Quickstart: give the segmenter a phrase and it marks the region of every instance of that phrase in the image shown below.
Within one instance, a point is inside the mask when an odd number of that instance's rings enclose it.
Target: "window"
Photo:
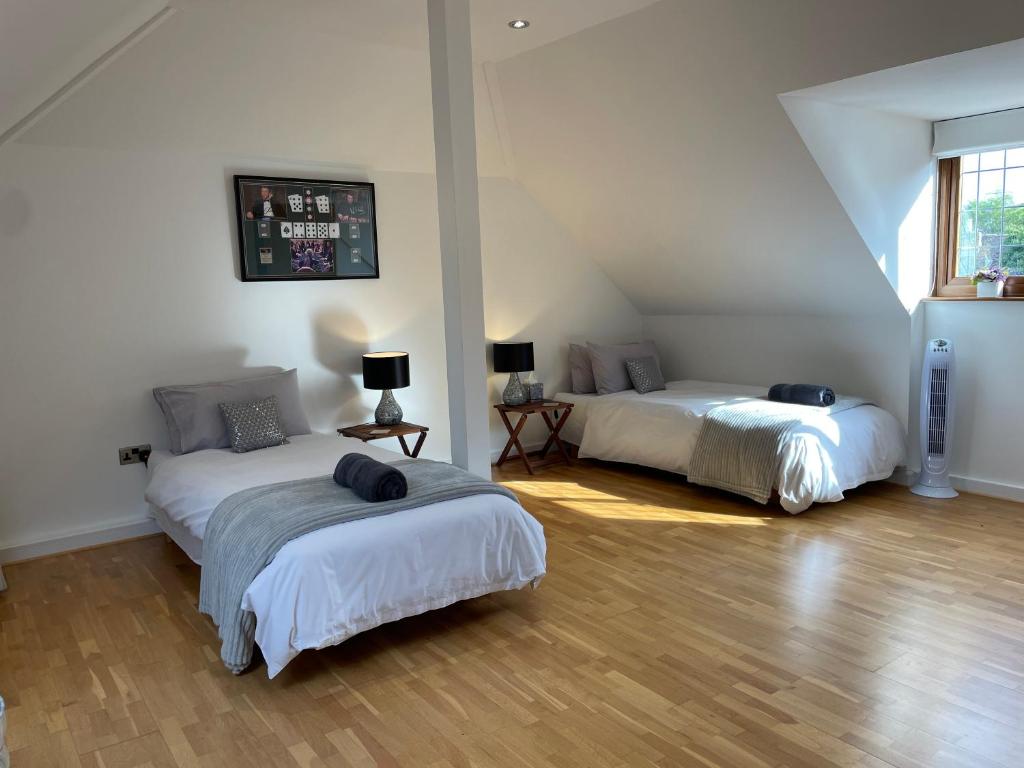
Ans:
[[[952,297],[967,297],[976,294],[970,279],[978,269],[1002,267],[1013,276],[1007,283],[1004,295],[1024,296],[1024,147],[1010,149],[975,153],[939,160],[937,263],[937,295]]]

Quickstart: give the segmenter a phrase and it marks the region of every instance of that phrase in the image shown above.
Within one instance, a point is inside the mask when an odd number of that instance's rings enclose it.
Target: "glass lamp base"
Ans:
[[[509,380],[503,392],[502,399],[504,404],[508,406],[518,406],[527,403],[527,393],[516,372],[511,372],[509,378]]]
[[[381,399],[375,411],[375,421],[378,425],[387,426],[392,426],[401,423],[403,419],[403,411],[395,399],[390,389],[383,390]]]

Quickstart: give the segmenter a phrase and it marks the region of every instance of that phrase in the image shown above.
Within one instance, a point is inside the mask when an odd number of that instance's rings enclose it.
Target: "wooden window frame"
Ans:
[[[936,283],[934,295],[938,298],[965,299],[977,299],[976,288],[969,278],[956,276],[959,223],[961,165],[959,157],[943,158],[938,161],[937,186]],[[1011,276],[1004,286],[1004,297],[1013,298],[1024,297],[1024,276]]]

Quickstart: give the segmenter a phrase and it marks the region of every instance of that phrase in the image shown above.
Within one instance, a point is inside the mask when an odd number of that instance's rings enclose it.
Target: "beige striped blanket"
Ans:
[[[689,482],[737,493],[763,504],[767,503],[775,486],[786,439],[793,428],[815,417],[826,416],[867,404],[864,399],[838,396],[835,404],[828,407],[805,406],[758,399],[720,406],[709,411],[705,414],[690,463],[687,478]]]

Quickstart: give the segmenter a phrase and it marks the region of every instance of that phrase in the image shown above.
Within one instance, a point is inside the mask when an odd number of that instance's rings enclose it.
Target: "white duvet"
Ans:
[[[686,475],[704,414],[712,408],[766,395],[767,388],[690,380],[669,382],[666,390],[641,395],[633,390],[602,396],[559,393],[555,399],[576,403],[563,434],[580,446],[580,457],[637,464]],[[889,477],[905,457],[904,430],[895,417],[877,406],[862,406],[831,415],[817,414],[810,408],[802,424],[788,435],[783,448],[782,459],[776,486],[783,509],[797,514],[817,502],[842,501],[844,491],[867,482]]]
[[[323,648],[381,624],[496,591],[520,588],[541,578],[545,572],[546,545],[541,525],[522,507],[504,496],[485,494],[338,525],[316,531],[289,542],[251,584],[244,596],[242,607],[257,614],[256,640],[266,660],[271,679],[303,649]],[[145,494],[159,523],[195,561],[201,562],[201,542],[208,519],[220,501],[235,492],[259,485],[330,474],[343,453],[357,451],[391,463],[405,456],[351,439],[325,435],[292,436],[288,445],[239,454],[226,449],[205,450],[181,456],[156,451],[150,458],[150,480]]]

